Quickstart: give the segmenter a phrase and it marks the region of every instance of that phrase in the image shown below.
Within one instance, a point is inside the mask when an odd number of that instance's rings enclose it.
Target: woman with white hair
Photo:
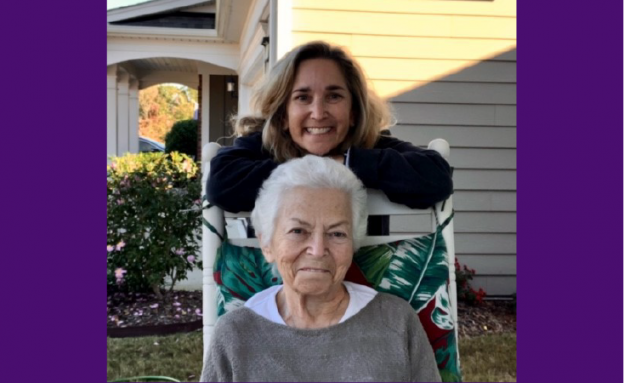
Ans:
[[[407,302],[395,296],[377,292],[369,287],[343,281],[354,254],[366,232],[366,192],[360,180],[347,168],[332,159],[309,155],[299,159],[294,159],[276,168],[263,185],[255,202],[252,218],[264,257],[277,268],[283,280],[283,285],[274,286],[254,295],[242,308],[227,313],[218,320],[204,364],[201,381],[397,381],[426,382],[441,381],[432,350],[417,315]]]

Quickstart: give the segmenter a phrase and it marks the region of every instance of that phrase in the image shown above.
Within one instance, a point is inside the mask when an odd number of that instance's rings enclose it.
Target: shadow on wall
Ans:
[[[374,81],[375,87],[382,86],[388,95],[390,89],[396,89],[388,99],[393,107],[397,123],[391,130],[394,136],[423,147],[436,138],[445,138],[451,145],[450,163],[454,168],[456,253],[461,263],[477,270],[474,284],[477,288],[482,287],[491,295],[508,295],[516,292],[516,49],[514,48],[470,66],[456,70],[432,81],[408,81],[392,80]],[[391,221],[391,231],[396,234],[425,232],[429,228],[404,217],[393,217]]]

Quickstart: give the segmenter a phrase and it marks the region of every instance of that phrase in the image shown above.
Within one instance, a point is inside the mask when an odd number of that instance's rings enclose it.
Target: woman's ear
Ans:
[[[261,250],[264,256],[268,263],[272,263],[274,260],[273,254],[272,253],[270,244],[265,246],[266,245],[262,245],[262,235],[256,232],[258,240],[261,245]]]

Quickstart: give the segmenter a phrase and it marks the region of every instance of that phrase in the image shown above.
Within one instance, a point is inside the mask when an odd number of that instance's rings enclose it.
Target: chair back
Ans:
[[[245,218],[250,216],[250,212],[231,213],[214,206],[204,209],[203,216],[203,244],[202,248],[203,264],[203,320],[204,356],[207,351],[217,318],[217,294],[218,287],[214,278],[214,267],[216,254],[227,231],[231,234],[227,236],[230,243],[236,246],[260,247],[256,238],[234,238],[234,229],[227,230],[226,221],[232,221],[236,218]],[[432,231],[435,231],[439,224],[448,220],[453,212],[453,205],[452,196],[429,209],[414,209],[389,201],[385,194],[378,190],[368,189],[368,207],[369,215],[386,215],[394,217],[407,216],[428,216],[431,222]],[[452,218],[442,230],[442,235],[446,244],[449,269],[449,295],[451,310],[451,316],[455,324],[455,335],[457,340],[457,295],[456,288],[454,234]],[[205,198],[205,188],[210,170],[210,161],[216,154],[221,145],[215,143],[207,143],[202,150],[202,194],[205,208],[209,205]],[[367,236],[361,244],[365,246],[392,242],[415,237],[411,235]],[[449,162],[450,150],[448,142],[442,139],[436,139],[429,143],[428,148],[437,151]]]

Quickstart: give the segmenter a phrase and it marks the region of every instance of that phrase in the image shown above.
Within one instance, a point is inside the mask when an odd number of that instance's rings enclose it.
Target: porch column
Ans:
[[[201,112],[201,143],[202,149],[210,140],[209,126],[210,116],[209,104],[210,100],[210,77],[209,73],[202,73],[201,94],[201,106],[200,104]]]
[[[252,86],[241,84],[243,83],[239,82],[238,106],[238,115],[243,116],[251,113],[250,102],[252,90]]]
[[[270,25],[270,44],[271,46],[269,68],[271,68],[276,64],[277,60],[281,59],[285,54],[293,48],[292,36],[293,22],[293,0],[270,0],[271,12],[271,16],[269,21]]]
[[[132,78],[129,82],[129,151],[132,153],[139,153],[139,143],[138,139],[139,127],[139,110],[138,91],[139,93],[138,84],[138,80]]]
[[[112,65],[107,68],[107,157],[116,156],[117,152],[117,73],[117,65]]]
[[[129,76],[125,71],[120,71],[118,74],[117,109],[118,107],[117,114],[118,118],[117,123],[118,124],[117,129],[118,134],[117,141],[117,152],[119,156],[122,156],[129,151]]]

